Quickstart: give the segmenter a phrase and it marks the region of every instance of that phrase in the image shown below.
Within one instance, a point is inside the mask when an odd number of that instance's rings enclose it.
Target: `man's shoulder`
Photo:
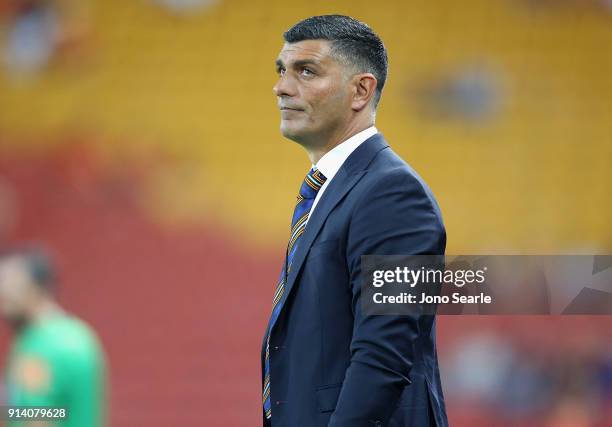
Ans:
[[[362,199],[365,203],[374,202],[374,199],[381,200],[375,196],[379,194],[405,194],[406,196],[402,200],[417,202],[425,202],[429,207],[441,219],[442,215],[438,204],[433,192],[426,182],[416,170],[390,147],[384,149],[379,151],[369,164],[357,190],[359,193],[363,193]]]
[[[94,358],[101,354],[101,345],[96,333],[87,323],[75,316],[67,314],[49,320],[40,326],[37,336],[36,343],[37,347],[45,351],[58,360],[75,360],[81,358]]]
[[[390,147],[387,147],[383,150],[379,151],[367,168],[366,182],[379,186],[398,185],[406,188],[413,187],[424,191],[431,194],[431,190],[423,179],[411,165],[402,158]]]

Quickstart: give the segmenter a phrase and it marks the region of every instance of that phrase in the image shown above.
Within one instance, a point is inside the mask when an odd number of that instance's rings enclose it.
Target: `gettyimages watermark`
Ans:
[[[392,255],[367,255],[362,257],[362,309],[364,313],[373,315],[456,314],[519,314],[565,314],[612,315],[612,255],[559,255],[525,256],[519,255],[471,256],[451,256],[429,255],[410,256]]]

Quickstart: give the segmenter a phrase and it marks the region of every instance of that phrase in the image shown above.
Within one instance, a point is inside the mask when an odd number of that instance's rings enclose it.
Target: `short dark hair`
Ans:
[[[332,52],[357,69],[361,72],[370,72],[377,78],[376,92],[374,98],[374,107],[378,104],[387,76],[388,62],[386,49],[382,41],[367,24],[345,15],[322,15],[310,17],[299,22],[286,31],[283,36],[285,41],[289,43],[294,43],[306,40],[327,40],[331,42]]]

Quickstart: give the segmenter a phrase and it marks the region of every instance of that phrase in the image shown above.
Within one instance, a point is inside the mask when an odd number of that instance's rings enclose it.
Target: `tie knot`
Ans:
[[[316,195],[325,182],[326,178],[318,169],[312,168],[306,176],[300,190],[300,196],[305,199],[314,199]]]

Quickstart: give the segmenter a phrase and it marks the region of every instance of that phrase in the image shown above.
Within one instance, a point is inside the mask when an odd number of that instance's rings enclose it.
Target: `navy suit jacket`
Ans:
[[[311,215],[294,257],[281,304],[281,312],[270,333],[270,362],[272,419],[267,421],[262,413],[264,426],[281,427],[369,427],[376,426],[409,427],[448,426],[439,374],[435,342],[435,317],[431,315],[363,315],[361,308],[361,256],[367,254],[394,255],[441,254],[445,252],[446,234],[439,208],[431,192],[416,172],[394,153],[380,133],[369,138],[350,155],[329,184]],[[261,357],[263,373],[265,337]]]

